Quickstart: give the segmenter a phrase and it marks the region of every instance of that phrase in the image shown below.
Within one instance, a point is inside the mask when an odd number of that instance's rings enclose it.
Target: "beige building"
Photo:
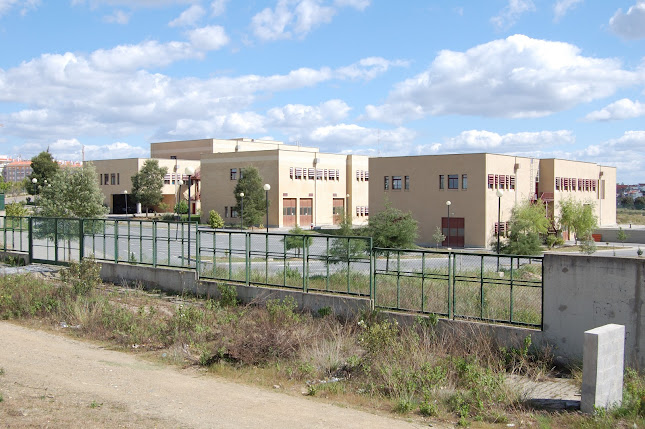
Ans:
[[[116,159],[87,161],[95,166],[99,185],[104,196],[104,204],[109,207],[110,213],[117,214],[126,213],[126,204],[128,213],[137,213],[137,206],[131,195],[132,185],[131,177],[135,175],[143,166],[147,158],[130,158],[128,159]],[[188,200],[188,177],[185,173],[185,167],[191,167],[195,169],[195,174],[191,179],[192,185],[191,190],[192,210],[194,214],[199,208],[199,161],[192,160],[158,159],[159,167],[166,167],[168,172],[164,178],[164,184],[162,188],[163,203],[167,205],[171,212],[179,199]]]
[[[272,227],[290,227],[298,225],[306,229],[313,226],[330,225],[339,223],[341,214],[351,214],[353,223],[359,225],[366,223],[369,215],[368,200],[369,177],[368,160],[366,156],[330,154],[307,150],[297,146],[277,145],[274,149],[203,154],[201,158],[202,202],[203,214],[201,220],[205,221],[210,210],[214,210],[220,214],[226,223],[236,223],[239,215],[234,208],[236,204],[234,189],[244,168],[253,166],[257,168],[264,182],[270,186],[268,197],[270,202],[268,223]]]
[[[383,210],[387,201],[399,209],[410,212],[419,223],[419,244],[434,245],[432,237],[438,226],[447,238],[442,245],[454,247],[488,247],[498,228],[504,233],[513,207],[516,203],[529,199],[534,200],[541,198],[545,203],[545,214],[552,218],[562,199],[569,197],[594,204],[596,214],[600,225],[612,225],[616,224],[615,199],[616,169],[591,163],[553,159],[538,159],[485,153],[474,154],[434,155],[375,158],[369,159],[369,170],[373,180],[369,190],[369,207],[373,213]],[[501,221],[498,226],[498,202]],[[498,190],[503,194],[500,198],[497,194]]]

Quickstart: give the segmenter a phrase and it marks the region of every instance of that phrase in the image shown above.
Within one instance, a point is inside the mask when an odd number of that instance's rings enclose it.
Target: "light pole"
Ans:
[[[188,253],[188,263],[190,267],[191,245],[191,190],[192,176],[194,173],[194,168],[190,166],[185,168],[185,173],[188,177]]]
[[[269,218],[269,206],[268,193],[271,187],[270,184],[266,183],[268,184],[264,184],[265,195],[266,207],[266,231],[268,235],[269,230],[268,226]]]
[[[501,219],[501,198],[504,194],[503,190],[499,189],[495,192],[498,198],[498,212],[497,233],[497,253],[499,256],[500,250],[500,241]]]
[[[350,210],[349,203],[350,193],[346,194],[346,201],[345,206],[346,204],[346,211],[345,215],[346,219],[346,222],[349,222]]]
[[[182,179],[179,179],[177,182],[178,186],[178,190],[175,196],[176,198],[175,210],[176,210],[178,216],[177,217],[178,220],[181,220],[181,213],[179,213],[180,207],[181,197],[181,187],[184,183]]]
[[[240,192],[239,195],[241,198],[241,214],[240,229],[243,230],[243,223],[244,197],[244,192]]]
[[[34,205],[36,205],[36,198],[38,193],[37,186],[37,182],[38,182],[37,178],[32,178],[31,182],[33,186],[32,187],[34,194]]]
[[[122,192],[124,193],[125,201],[125,213],[127,219],[128,211],[128,192],[129,191],[125,190]]]
[[[450,221],[450,211],[451,201],[446,201],[447,211],[447,227],[448,229],[447,244],[449,248],[451,245],[451,240]]]

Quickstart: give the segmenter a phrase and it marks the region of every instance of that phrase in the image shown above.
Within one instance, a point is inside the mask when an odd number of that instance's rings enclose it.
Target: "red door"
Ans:
[[[465,239],[464,235],[465,227],[465,219],[463,218],[450,217],[449,219],[446,217],[442,217],[442,233],[447,237],[442,244],[445,247],[464,247]]]
[[[333,201],[333,223],[336,224],[340,224],[342,215],[344,214],[344,199],[342,198],[334,198]]]
[[[312,212],[313,204],[313,200],[310,198],[301,198],[300,201],[300,205],[299,212],[300,226],[304,228],[308,228],[312,224],[313,220]]]
[[[283,198],[283,226],[296,226],[296,198]]]

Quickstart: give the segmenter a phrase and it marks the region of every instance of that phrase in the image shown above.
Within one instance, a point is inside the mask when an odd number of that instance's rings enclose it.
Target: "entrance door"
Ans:
[[[299,210],[300,218],[300,226],[306,228],[313,224],[312,207],[313,209],[313,199],[309,198],[300,198],[300,206]]]
[[[447,217],[442,217],[442,233],[447,237],[442,244],[445,247],[464,247],[465,239],[464,235],[465,225],[465,219],[463,218],[450,217],[449,222]]]
[[[283,226],[291,227],[296,225],[296,198],[283,198]]]
[[[127,208],[127,214],[136,213],[136,204],[133,200],[132,195],[128,194],[112,194],[113,210],[113,214],[126,214],[126,206]]]
[[[333,201],[333,223],[336,224],[340,224],[342,216],[343,215],[345,211],[344,204],[344,199],[342,198],[334,198]]]

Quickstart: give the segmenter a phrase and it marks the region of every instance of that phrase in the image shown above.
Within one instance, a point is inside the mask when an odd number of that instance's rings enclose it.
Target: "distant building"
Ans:
[[[4,167],[3,172],[3,177],[6,182],[18,182],[23,180],[29,176],[32,172],[31,161],[22,161],[18,160],[7,163]]]
[[[593,203],[600,225],[616,225],[616,168],[591,163],[556,159],[538,159],[494,154],[473,154],[435,155],[373,158],[368,161],[371,180],[369,192],[369,205],[372,214],[383,210],[387,201],[401,210],[410,212],[419,223],[419,244],[434,245],[432,237],[438,226],[447,239],[441,244],[452,247],[487,247],[499,228],[501,234],[505,234],[513,206],[521,201],[541,199],[545,204],[545,215],[552,218],[562,200],[569,197],[580,201]],[[498,225],[498,203],[501,203],[500,221]],[[498,189],[503,193],[500,201],[497,195]]]

